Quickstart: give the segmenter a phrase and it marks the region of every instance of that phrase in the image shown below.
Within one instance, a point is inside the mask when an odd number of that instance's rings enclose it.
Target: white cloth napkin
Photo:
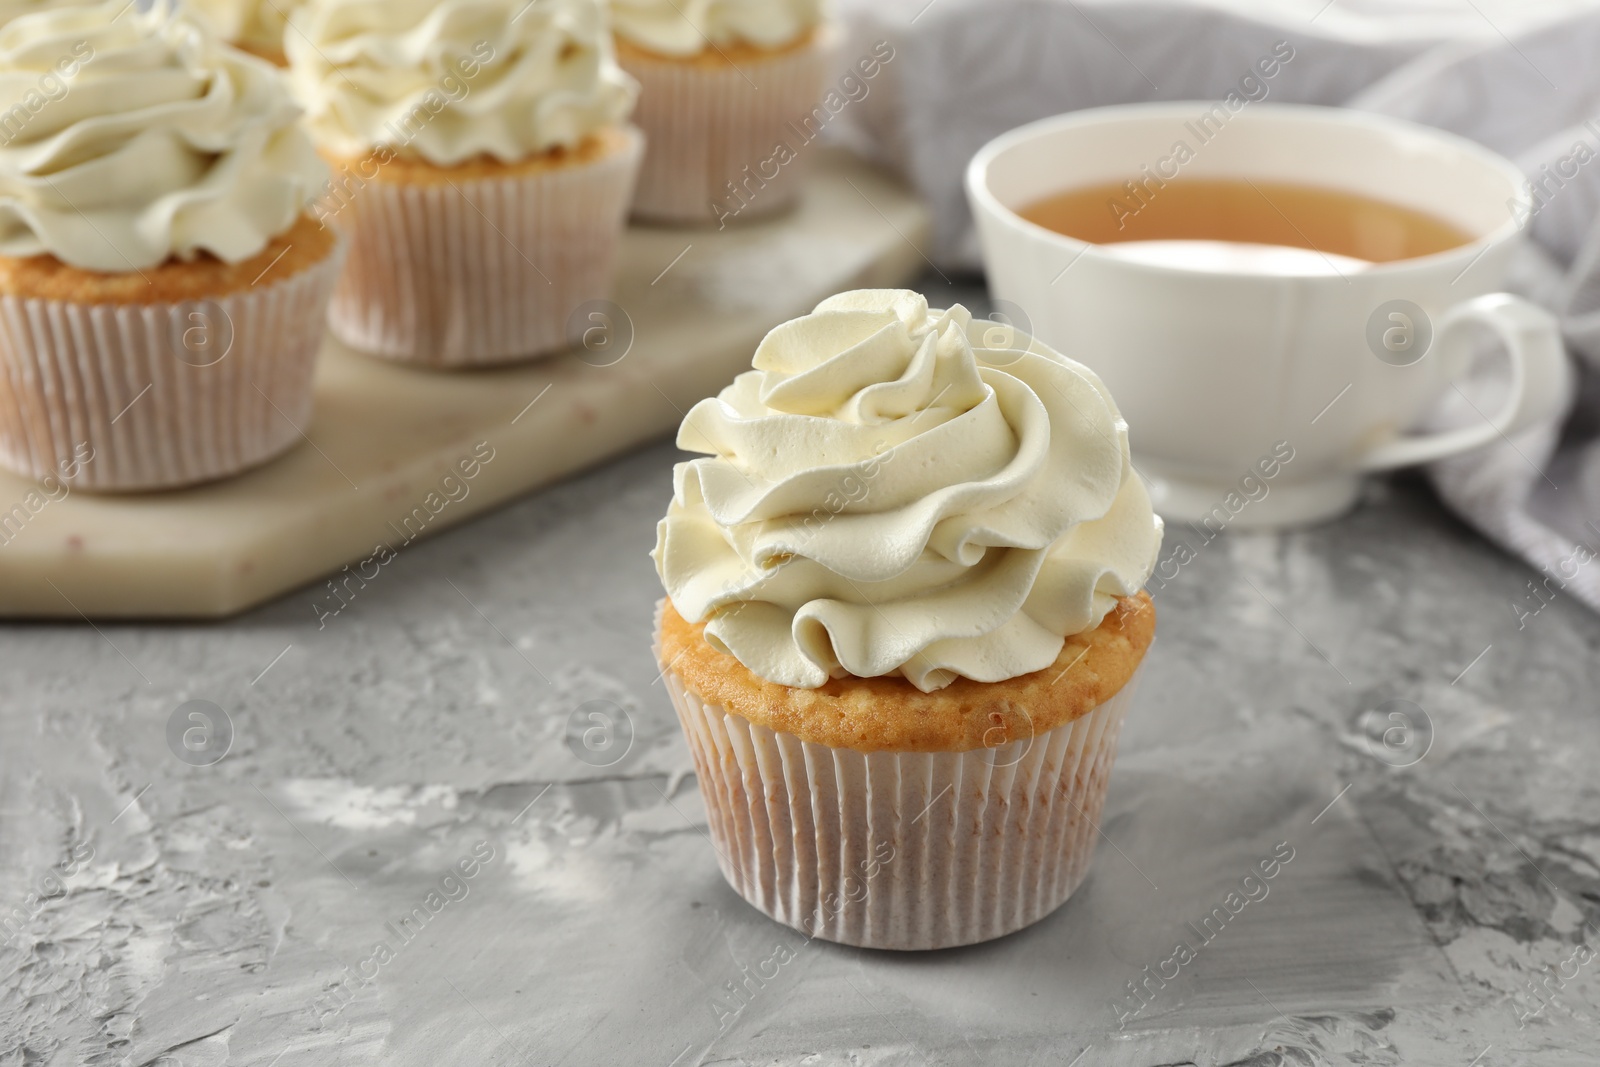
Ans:
[[[1600,610],[1600,132],[1600,4],[1589,0],[1510,4],[1444,4],[1427,0],[1210,0],[840,0],[847,38],[840,57],[847,63],[886,40],[895,52],[862,93],[858,87],[831,124],[831,136],[901,172],[932,206],[935,227],[928,259],[946,269],[981,265],[961,182],[966,162],[989,139],[1026,121],[1070,110],[1130,101],[1222,98],[1281,39],[1291,43],[1296,55],[1266,86],[1266,100],[1357,107],[1451,130],[1510,156],[1549,191],[1532,220],[1533,243],[1507,287],[1548,307],[1560,317],[1567,343],[1582,370],[1571,414],[1481,450],[1433,465],[1429,472],[1442,498],[1475,527],[1540,570],[1520,604],[1507,604],[1523,624],[1541,604],[1570,593]],[[1436,427],[1481,418],[1454,389],[1428,422]],[[1462,387],[1468,396],[1493,394],[1497,363],[1491,359]],[[1545,178],[1582,143],[1594,157],[1558,184]]]

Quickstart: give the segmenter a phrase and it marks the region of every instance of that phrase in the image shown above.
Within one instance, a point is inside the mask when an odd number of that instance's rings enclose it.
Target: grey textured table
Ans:
[[[1559,594],[1532,616],[1528,572],[1444,514],[1416,480],[1375,484],[1360,512],[1304,533],[1220,536],[1159,590],[1160,633],[1122,742],[1094,872],[1067,906],[1034,928],[996,943],[943,953],[896,956],[806,941],[742,904],[718,874],[684,745],[649,651],[657,582],[647,556],[677,453],[662,444],[407,550],[320,627],[311,589],[221,625],[10,625],[0,628],[0,1065],[27,1064],[883,1064],[1593,1064],[1600,1041],[1600,941],[1584,921],[1600,917],[1599,620]],[[1270,880],[1245,880],[1263,861],[1292,854]]]

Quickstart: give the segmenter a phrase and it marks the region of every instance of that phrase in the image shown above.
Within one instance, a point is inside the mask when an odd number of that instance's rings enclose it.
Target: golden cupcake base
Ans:
[[[310,421],[313,371],[329,301],[344,256],[335,234],[305,216],[256,256],[234,265],[204,257],[114,275],[74,269],[49,256],[0,260],[0,468],[36,478],[50,491],[137,491],[179,488],[230,476],[268,461],[298,443],[295,426]],[[14,512],[0,516],[0,535],[22,519]]]
[[[453,369],[516,362],[565,349],[571,313],[590,302],[609,299],[628,202],[643,151],[643,135],[629,126],[590,137],[587,150],[530,160],[526,164],[435,168],[394,160],[352,196],[348,212],[335,216],[335,224],[349,235],[352,253],[332,300],[329,321],[335,336],[353,348],[402,363]]]
[[[945,689],[925,694],[898,678],[836,679],[813,691],[766,682],[711,645],[666,602],[657,610],[657,654],[694,761],[719,866],[730,885],[753,907],[808,936],[875,949],[930,950],[986,942],[1031,925],[1065,903],[1089,872],[1119,735],[1156,622],[1148,593],[1125,599],[1095,630],[1070,638],[1054,664],[1039,672],[991,684],[958,679]]]
[[[642,85],[633,121],[646,133],[647,145],[631,205],[634,218],[660,223],[721,227],[732,221],[756,219],[786,210],[799,194],[823,128],[833,117],[822,106],[826,77],[838,36],[826,27],[784,48],[768,50],[745,45],[710,48],[691,58],[660,57],[618,39],[618,63]]]

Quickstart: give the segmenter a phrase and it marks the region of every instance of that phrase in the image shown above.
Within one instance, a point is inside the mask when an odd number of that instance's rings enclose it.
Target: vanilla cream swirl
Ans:
[[[84,0],[0,0],[0,25],[23,15],[70,6],[82,6]]]
[[[613,26],[617,35],[640,47],[667,56],[691,56],[711,46],[721,46],[741,42],[774,49],[794,41],[815,28],[823,19],[821,0],[610,0]]]
[[[162,3],[145,12],[124,0],[27,14],[0,27],[0,255],[19,257],[48,253],[76,268],[123,273],[206,252],[233,263],[250,258],[293,224],[327,176],[274,67],[221,44],[202,26]]]
[[[638,87],[616,64],[599,0],[319,0],[295,13],[285,42],[295,94],[307,108],[309,125],[318,143],[335,154],[354,158],[380,146],[445,168],[485,154],[508,164],[557,147],[573,147],[596,130],[623,122],[631,110]]]
[[[264,52],[282,52],[289,15],[306,0],[187,0],[190,8],[203,16],[223,39]]]
[[[705,639],[767,681],[815,689],[832,677],[900,675],[925,692],[941,688],[958,676],[989,683],[1041,670],[1059,657],[1066,636],[1096,627],[1117,599],[1139,591],[1154,566],[1163,527],[1129,461],[1126,424],[1095,374],[1007,327],[972,320],[963,307],[931,312],[924,298],[910,291],[866,290],[837,295],[768,334],[755,352],[754,369],[690,411],[678,432],[678,447],[705,455],[676,466],[673,498],[652,554],[674,608],[690,622],[705,622]]]

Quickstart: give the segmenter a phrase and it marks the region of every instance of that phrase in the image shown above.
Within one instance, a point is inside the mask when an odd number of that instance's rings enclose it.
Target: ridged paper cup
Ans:
[[[327,257],[283,279],[208,299],[146,304],[103,304],[0,294],[0,466],[36,479],[55,478],[78,489],[113,491],[168,489],[223,478],[268,461],[298,442],[311,417],[313,368],[324,337],[325,312],[340,268],[342,249],[336,245]]]
[[[724,707],[702,700],[669,665],[663,674],[691,750],[721,870],[731,886],[758,910],[810,937],[876,949],[927,950],[979,943],[1020,930],[1059,908],[1083,882],[1092,861],[1118,735],[1135,689],[1139,669],[1112,697],[1067,724],[997,747],[955,752],[861,752],[818,744],[750,722]]]
[[[637,219],[673,223],[714,225],[729,214],[742,220],[770,214],[792,205],[800,190],[811,142],[823,127],[812,112],[820,104],[832,54],[834,34],[825,26],[800,45],[755,54],[741,49],[730,63],[711,51],[696,60],[657,56],[619,40],[618,63],[642,85],[634,120],[644,131],[648,143],[631,210]],[[794,154],[786,163],[774,150],[780,142]]]
[[[499,177],[452,178],[445,169],[423,182],[380,177],[353,193],[349,208],[334,217],[350,236],[351,253],[330,308],[329,323],[335,335],[349,346],[387,359],[438,368],[460,368],[509,362],[569,348],[569,318],[583,302],[609,297],[629,199],[643,150],[643,138],[635,128],[608,130],[602,149],[594,157]]]

